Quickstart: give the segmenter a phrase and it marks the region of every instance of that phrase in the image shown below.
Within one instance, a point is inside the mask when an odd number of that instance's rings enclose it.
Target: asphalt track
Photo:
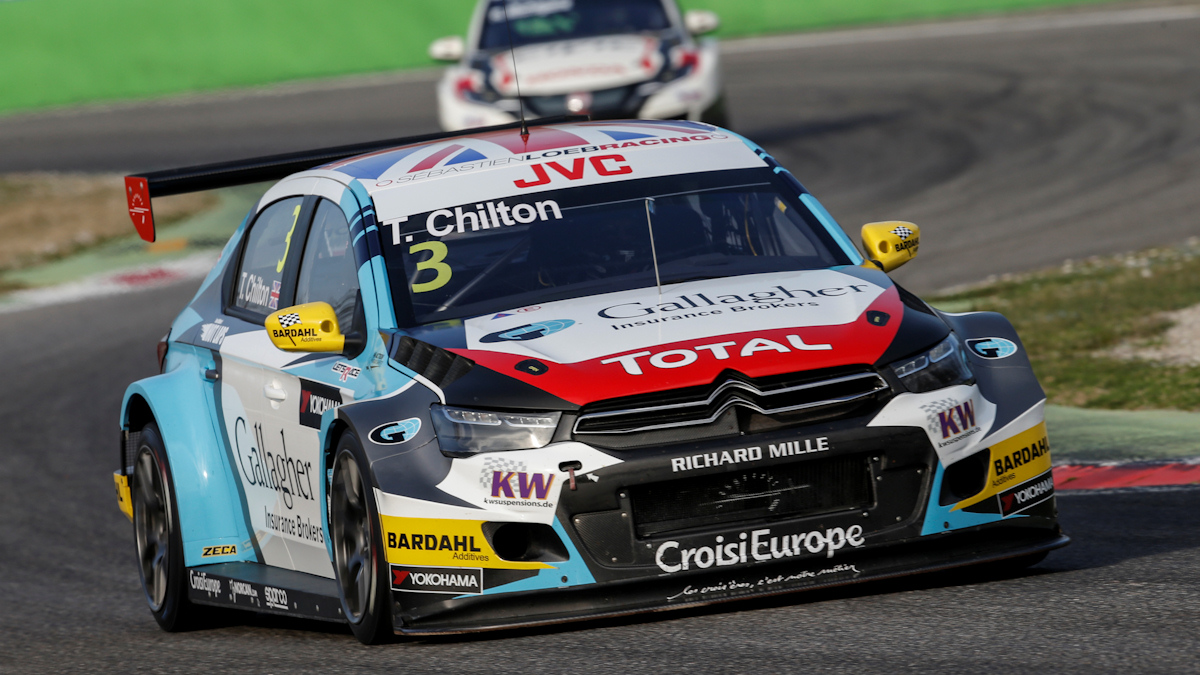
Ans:
[[[1061,518],[1075,542],[1023,575],[945,574],[696,611],[532,631],[364,648],[343,629],[248,614],[231,616],[217,628],[172,636],[159,631],[143,604],[135,567],[131,527],[116,509],[109,476],[116,462],[117,412],[124,384],[154,371],[154,344],[194,289],[192,284],[6,315],[0,326],[3,437],[0,454],[0,672],[147,672],[685,672],[1198,672],[1200,597],[1200,488],[1099,492],[1060,496]],[[846,224],[887,217],[910,218],[926,227],[926,244],[907,281],[916,288],[932,288],[1091,253],[1173,242],[1196,232],[1197,170],[1200,166],[1200,20],[846,44],[738,54],[728,61],[735,124],[788,163]],[[427,81],[363,89],[309,90],[186,104],[0,120],[0,168],[144,168],[424,131],[430,127]],[[18,136],[45,149],[43,166],[31,162],[39,154],[12,140]],[[154,128],[128,126],[138,115]]]

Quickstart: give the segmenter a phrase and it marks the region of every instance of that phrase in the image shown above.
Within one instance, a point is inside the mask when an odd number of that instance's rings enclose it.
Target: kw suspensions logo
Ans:
[[[274,452],[268,448],[261,424],[254,423],[252,433],[243,417],[238,417],[234,424],[234,444],[243,481],[250,487],[272,490],[277,494],[276,505],[280,502],[290,512],[298,506],[297,499],[303,502],[314,502],[316,495],[312,463],[298,460],[289,455],[284,434],[280,431],[280,452]],[[300,515],[274,513],[264,504],[264,516],[266,529],[310,542],[324,543],[323,531],[319,522],[314,522]]]
[[[492,457],[485,460],[480,476],[480,486],[490,490],[490,496],[483,500],[486,504],[502,506],[528,506],[550,508],[556,506],[549,499],[556,474],[527,472],[525,462],[513,461],[499,457]]]

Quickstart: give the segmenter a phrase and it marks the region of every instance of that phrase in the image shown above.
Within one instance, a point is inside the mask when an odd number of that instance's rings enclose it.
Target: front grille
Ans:
[[[772,416],[805,411],[819,416],[829,408],[846,407],[875,397],[888,390],[888,385],[879,374],[871,370],[842,368],[818,372],[795,373],[765,378],[751,379],[733,371],[726,371],[711,385],[603,401],[586,407],[573,427],[576,434],[631,434],[712,424],[731,408],[739,407],[764,415]]]
[[[759,522],[788,517],[799,517],[868,507],[874,503],[868,458],[862,456],[793,463],[770,467],[630,487],[631,505],[637,536],[644,537],[693,528],[749,521]]]

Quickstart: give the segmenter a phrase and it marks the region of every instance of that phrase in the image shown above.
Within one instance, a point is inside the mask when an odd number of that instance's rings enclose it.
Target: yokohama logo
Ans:
[[[1002,517],[1013,515],[1053,497],[1054,493],[1054,482],[1052,474],[1048,471],[999,495]]]
[[[398,591],[462,595],[466,594],[475,595],[482,593],[482,570],[470,568],[406,567],[392,566],[392,589]]]

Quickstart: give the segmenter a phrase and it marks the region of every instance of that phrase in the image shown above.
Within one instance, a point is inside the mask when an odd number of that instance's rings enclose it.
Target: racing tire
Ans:
[[[162,630],[176,632],[198,627],[206,613],[188,599],[183,550],[172,476],[164,444],[156,426],[152,422],[142,429],[135,459],[132,486],[133,525],[137,550],[139,576],[152,614]]]
[[[393,641],[392,598],[387,565],[382,544],[381,529],[367,462],[360,442],[352,432],[347,431],[340,438],[335,452],[330,490],[329,523],[335,570],[343,613],[357,639],[368,646]]]

